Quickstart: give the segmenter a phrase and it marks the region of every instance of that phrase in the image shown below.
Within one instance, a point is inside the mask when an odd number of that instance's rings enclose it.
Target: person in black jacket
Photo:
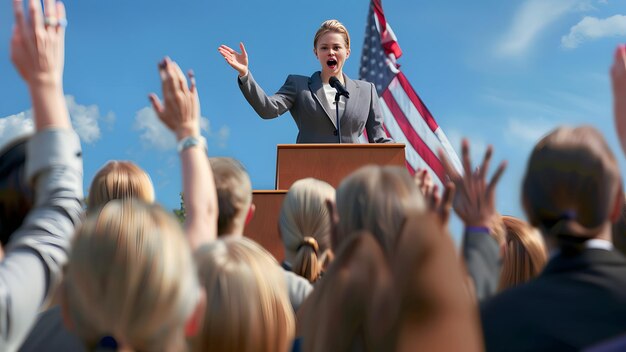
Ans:
[[[575,128],[560,127],[543,138],[535,147],[530,157],[523,183],[523,204],[530,223],[541,231],[550,252],[550,258],[546,267],[538,277],[525,284],[504,292],[488,301],[480,308],[487,351],[557,351],[578,350],[620,334],[626,329],[626,258],[615,250],[611,241],[611,224],[619,217],[623,199],[620,171],[615,158],[601,134],[592,127],[584,126]]]

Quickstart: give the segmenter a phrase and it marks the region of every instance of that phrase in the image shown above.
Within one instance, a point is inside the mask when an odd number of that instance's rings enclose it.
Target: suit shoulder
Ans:
[[[307,82],[310,78],[310,77],[302,75],[293,74],[289,74],[287,77],[288,82],[289,81],[302,82],[302,81]]]
[[[369,87],[374,88],[374,84],[372,82],[364,80],[356,79],[357,80],[352,80],[355,82],[356,86],[360,88],[365,87]]]

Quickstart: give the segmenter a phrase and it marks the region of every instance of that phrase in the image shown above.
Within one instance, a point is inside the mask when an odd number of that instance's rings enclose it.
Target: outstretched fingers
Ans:
[[[480,180],[485,180],[490,164],[493,153],[493,148],[490,144],[486,149],[483,161],[478,171],[478,176]]]
[[[470,149],[468,140],[464,138],[462,141],[462,163],[465,175],[471,175],[472,173],[471,161],[470,154]]]
[[[495,189],[496,186],[505,170],[507,166],[507,161],[502,161],[498,167],[496,171],[492,177],[487,187],[487,193],[489,197],[493,196]]]
[[[67,22],[66,11],[64,4],[62,1],[56,1],[55,5],[56,7],[56,15],[59,23],[60,24],[56,26],[56,29],[57,33],[64,34],[65,32],[65,27],[67,26]],[[60,40],[64,40],[64,35],[62,35]]]
[[[451,210],[453,205],[453,201],[456,189],[456,188],[453,182],[447,182],[445,185],[443,194],[441,199],[440,210],[440,215],[443,224],[447,224],[450,216]]]
[[[150,93],[148,97],[151,103],[153,108],[159,117],[161,116],[164,110],[164,109],[163,105],[158,97],[155,93]]]
[[[450,160],[447,158],[446,153],[442,150],[444,149],[439,148],[438,151],[438,156],[444,170],[446,174],[452,181],[456,183],[460,176],[458,172],[455,167],[451,164]]]
[[[245,57],[247,57],[247,52],[243,43],[244,42],[240,42],[239,45],[241,51],[241,55]]]
[[[47,27],[56,27],[56,26],[58,22],[57,12],[57,8],[55,4],[55,0],[44,0],[44,25]]]
[[[15,21],[15,26],[16,24],[17,29],[23,37],[25,35],[26,23],[23,6],[23,0],[13,0],[13,5]]]
[[[29,12],[31,29],[33,33],[36,33],[44,27],[44,22],[42,13],[42,9],[41,5],[40,0],[29,0]]]

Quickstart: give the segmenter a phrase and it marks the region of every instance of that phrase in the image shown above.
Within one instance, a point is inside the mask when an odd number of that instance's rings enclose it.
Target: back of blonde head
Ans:
[[[271,255],[256,243],[244,237],[226,237],[201,248],[195,255],[199,270],[200,278],[207,292],[207,303],[204,323],[200,333],[192,342],[192,351],[209,351],[234,352],[238,351],[283,352],[288,350],[294,336],[294,320],[292,308],[288,297],[283,270]]]
[[[148,203],[154,202],[154,189],[152,183],[148,174],[134,163],[127,161],[117,161],[113,160],[108,162],[97,172],[92,181],[88,195],[88,209],[94,209],[103,205],[107,202],[114,199],[136,198]]]
[[[331,223],[328,209],[326,204],[326,200],[335,201],[335,189],[327,183],[313,178],[307,178],[295,182],[290,188],[283,202],[279,219],[279,227],[282,240],[285,247],[287,258],[293,266],[293,272],[313,282],[317,280],[321,273],[326,259],[331,255],[330,248],[330,239]]]
[[[242,164],[233,158],[216,157],[210,158],[210,162],[215,182],[218,200],[219,213],[218,218],[218,235],[231,234],[232,226],[234,221],[239,220],[243,221],[250,207],[252,200],[252,188],[250,178]]]
[[[502,220],[506,229],[505,250],[502,260],[502,268],[499,283],[499,290],[503,290],[523,283],[537,276],[541,272],[547,261],[547,251],[543,240],[540,234],[525,221],[509,216],[503,216]]]
[[[136,350],[156,351],[161,350],[179,350],[184,348],[184,325],[196,306],[201,292],[190,250],[178,223],[167,213],[157,206],[144,204],[135,200],[126,199],[109,201],[101,210],[91,214],[77,231],[67,269],[63,293],[66,309],[78,335],[90,346],[104,336],[114,336],[121,344]]]
[[[390,166],[365,166],[356,171],[342,181],[337,191],[337,208],[339,215],[339,242],[343,237],[360,230],[365,230],[371,232],[387,254],[391,254],[395,247],[397,238],[409,212],[413,210],[424,211],[426,206],[423,197],[405,168]],[[333,243],[333,247],[339,244]]]

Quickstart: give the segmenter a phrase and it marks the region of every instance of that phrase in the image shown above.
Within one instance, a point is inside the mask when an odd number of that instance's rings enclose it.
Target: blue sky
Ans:
[[[242,161],[251,175],[254,189],[273,189],[277,143],[295,143],[297,130],[289,114],[273,120],[261,120],[243,98],[236,84],[236,73],[223,60],[216,49],[221,43],[234,47],[243,40],[250,57],[250,68],[258,82],[270,93],[278,89],[290,73],[307,75],[320,68],[312,52],[312,38],[321,21],[336,17],[350,29],[353,50],[343,72],[357,79],[369,1],[295,1],[291,0],[257,1],[142,0],[126,1],[67,0],[68,24],[64,87],[72,117],[84,143],[85,169],[85,189],[96,171],[109,159],[133,160],[151,174],[159,200],[166,208],[177,208],[180,183],[179,164],[171,137],[158,125],[149,107],[147,93],[160,91],[156,63],[167,54],[184,68],[196,71],[210,156],[232,156]],[[498,208],[502,213],[522,216],[519,198],[520,183],[529,151],[540,136],[559,124],[590,124],[602,130],[624,168],[624,158],[613,130],[611,93],[608,72],[615,46],[626,41],[626,7],[623,0],[529,0],[505,1],[485,0],[383,1],[384,10],[405,54],[399,61],[404,72],[457,150],[462,135],[471,139],[477,157],[487,144],[494,144],[496,160],[507,159],[510,163],[498,190]],[[0,2],[0,118],[0,143],[28,127],[30,103],[25,85],[16,74],[9,60],[9,41],[13,22],[11,1]]]

